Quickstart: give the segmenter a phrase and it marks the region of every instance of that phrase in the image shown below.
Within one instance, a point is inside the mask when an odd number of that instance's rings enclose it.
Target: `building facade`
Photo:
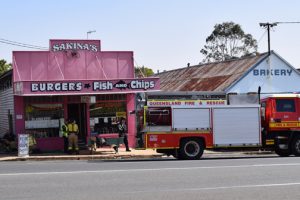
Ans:
[[[87,142],[91,132],[96,132],[106,137],[117,137],[117,132],[116,125],[119,119],[124,117],[127,121],[129,146],[134,147],[136,135],[136,122],[134,113],[135,107],[135,94],[139,92],[154,91],[159,89],[159,78],[134,78],[133,52],[129,51],[102,51],[100,40],[50,40],[50,44],[49,51],[13,51],[13,83],[15,127],[15,133],[20,134],[25,133],[33,135],[36,139],[38,147],[41,151],[63,150],[63,141],[61,137],[60,127],[65,119],[75,119],[80,128],[79,139],[84,142]]]

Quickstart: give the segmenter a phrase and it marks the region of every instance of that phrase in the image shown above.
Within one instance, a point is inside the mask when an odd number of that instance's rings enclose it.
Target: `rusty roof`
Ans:
[[[160,77],[160,86],[162,91],[223,91],[231,85],[238,80],[247,72],[258,62],[268,54],[265,53],[263,54],[259,54],[252,56],[220,62],[210,63],[197,65],[178,69],[163,72],[155,75],[156,77]]]

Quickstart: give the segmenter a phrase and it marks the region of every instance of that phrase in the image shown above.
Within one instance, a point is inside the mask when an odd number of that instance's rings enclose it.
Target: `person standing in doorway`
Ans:
[[[69,121],[68,126],[68,134],[69,132],[68,137],[68,149],[69,153],[73,153],[74,151],[73,147],[74,148],[75,148],[76,155],[77,154],[79,154],[78,139],[78,135],[79,131],[78,124],[77,126],[75,119],[74,121],[73,119]]]
[[[131,150],[130,151],[128,143],[127,130],[126,122],[125,118],[121,118],[121,119],[118,125],[118,129],[119,139],[123,137],[123,139],[126,149],[127,152],[130,152]],[[119,145],[118,143],[116,147],[114,147],[114,148],[117,154]]]
[[[65,119],[64,124],[63,122],[61,129],[62,127],[62,134],[64,141],[64,153],[67,153],[68,151],[68,125],[67,127],[68,121],[66,120]]]

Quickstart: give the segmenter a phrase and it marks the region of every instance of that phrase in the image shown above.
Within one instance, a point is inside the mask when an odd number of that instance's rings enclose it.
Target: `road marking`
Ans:
[[[211,187],[197,188],[186,188],[168,189],[160,189],[139,191],[125,192],[125,193],[129,194],[144,193],[148,193],[167,192],[177,192],[190,191],[194,191],[213,190],[217,190],[236,189],[250,188],[269,187],[283,187],[292,186],[296,186],[300,185],[300,182],[296,182],[294,183],[284,183],[270,184],[266,184],[248,185],[230,186]]]
[[[154,171],[160,171],[181,170],[190,170],[211,169],[215,169],[236,168],[242,168],[263,167],[267,167],[296,166],[300,166],[300,163],[287,163],[283,164],[266,164],[246,165],[241,165],[221,166],[214,166],[192,167],[172,168],[166,168],[146,169],[134,169],[114,170],[95,170],[87,171],[89,170],[83,171],[71,171],[51,172],[35,172],[15,173],[0,173],[0,176],[11,176],[32,175],[45,175],[66,174],[73,174],[94,173],[106,173],[127,172],[133,172]]]

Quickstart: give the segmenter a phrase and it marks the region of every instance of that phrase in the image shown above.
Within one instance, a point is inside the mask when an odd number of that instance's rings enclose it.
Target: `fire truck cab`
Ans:
[[[262,133],[263,143],[267,146],[273,146],[276,153],[281,156],[288,156],[292,154],[296,156],[300,156],[300,96],[297,94],[286,94],[284,95],[273,95],[262,99],[261,104],[261,111]]]

